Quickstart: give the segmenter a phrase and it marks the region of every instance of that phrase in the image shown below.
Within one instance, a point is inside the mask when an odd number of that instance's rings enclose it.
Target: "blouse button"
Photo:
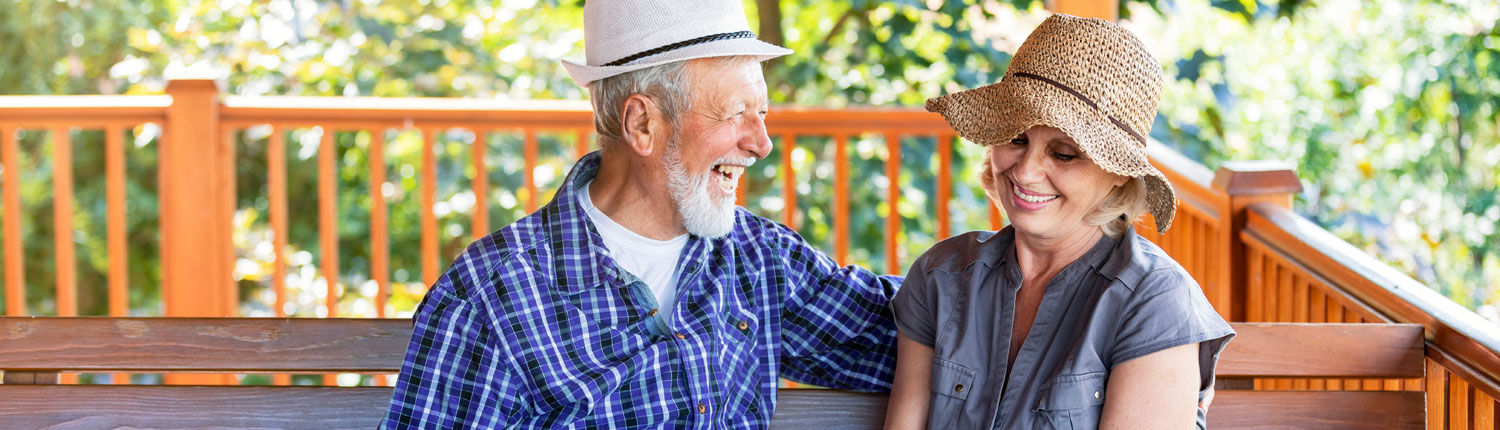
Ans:
[[[648,316],[654,316],[658,313],[658,309],[654,308],[648,312]]]
[[[707,412],[707,408],[706,404],[702,403],[699,403],[697,409],[700,414],[702,414]]]
[[[674,335],[679,339],[684,339],[686,338],[685,334],[679,332]]]
[[[1094,398],[1096,399],[1100,399],[1102,397],[1102,393],[1100,391],[1096,391],[1094,394]]]
[[[954,391],[957,393],[962,393],[965,388],[963,384],[958,384],[954,387]]]
[[[743,331],[748,329],[748,322],[742,320],[738,322],[737,327],[739,330]]]

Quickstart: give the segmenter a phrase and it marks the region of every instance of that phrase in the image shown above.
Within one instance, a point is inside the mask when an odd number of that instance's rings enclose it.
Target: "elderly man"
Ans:
[[[601,151],[580,158],[553,199],[546,207],[470,245],[430,290],[414,316],[415,330],[384,426],[390,428],[765,428],[775,407],[778,376],[827,387],[867,391],[888,391],[894,362],[895,329],[887,305],[901,279],[850,266],[841,268],[790,229],[735,206],[735,189],[743,172],[772,149],[763,123],[769,104],[760,62],[791,52],[754,39],[738,1],[590,0],[585,7],[586,64],[564,63],[573,79],[590,90]]]

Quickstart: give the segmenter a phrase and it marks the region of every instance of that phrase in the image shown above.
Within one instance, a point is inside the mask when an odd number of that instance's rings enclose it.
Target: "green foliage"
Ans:
[[[1309,190],[1298,198],[1297,210],[1470,307],[1500,303],[1500,173],[1500,134],[1495,123],[1500,81],[1496,7],[1476,0],[1317,4],[1300,0],[1122,0],[1121,15],[1162,62],[1169,80],[1152,136],[1213,167],[1225,159],[1271,158],[1295,161]],[[212,2],[90,0],[86,14],[81,1],[0,0],[0,94],[161,94],[168,75],[205,68],[225,74],[225,92],[238,95],[284,95],[581,99],[587,96],[561,69],[560,59],[582,59],[582,1],[523,0],[484,4],[446,0],[353,1],[251,0]],[[796,52],[766,65],[771,99],[776,103],[835,107],[861,105],[920,107],[928,97],[994,83],[1003,74],[1013,50],[1046,14],[1035,0],[791,2],[745,0],[753,28]],[[448,259],[467,244],[475,199],[468,185],[476,174],[486,174],[492,191],[485,197],[490,229],[524,216],[529,198],[522,188],[521,137],[508,131],[486,136],[455,130],[437,137],[439,254]],[[954,233],[989,227],[988,202],[972,181],[981,150],[957,141],[950,166],[938,166],[932,137],[903,137],[901,145],[899,261],[906,265],[933,242],[936,170],[953,169],[951,220]],[[341,314],[371,314],[369,271],[369,133],[336,133]],[[321,306],[316,156],[320,130],[287,131],[290,314],[315,315]],[[237,243],[244,314],[269,315],[270,237],[266,183],[266,128],[237,132]],[[421,137],[414,132],[387,129],[385,154],[394,312],[409,311],[422,294],[418,205]],[[159,131],[150,126],[134,129],[128,144],[132,312],[155,315],[159,272],[154,163]],[[31,310],[47,314],[51,304],[50,146],[43,131],[21,133],[25,258]],[[850,138],[850,260],[883,271],[887,187],[884,135]],[[798,218],[792,222],[814,245],[833,250],[833,140],[827,136],[802,136],[793,153]],[[103,314],[104,275],[103,182],[78,173],[76,220],[82,314]],[[775,136],[776,152],[750,169],[747,208],[773,219],[783,219],[780,152],[791,148]],[[540,135],[539,203],[545,203],[573,161],[573,135]],[[74,132],[75,173],[103,170],[100,133]],[[471,145],[485,141],[487,172],[474,172]],[[764,16],[780,16],[771,26],[758,25]]]
[[[1234,13],[1182,1],[1162,16],[1139,15],[1133,24],[1161,59],[1183,58],[1166,64],[1169,81],[1153,137],[1176,146],[1212,167],[1226,159],[1276,159],[1294,162],[1307,190],[1296,201],[1297,210],[1352,243],[1493,320],[1500,320],[1494,308],[1500,304],[1500,175],[1494,167],[1500,160],[1500,133],[1494,120],[1500,104],[1500,27],[1500,8],[1491,2],[1402,2],[1309,4],[1299,7],[1294,15]]]

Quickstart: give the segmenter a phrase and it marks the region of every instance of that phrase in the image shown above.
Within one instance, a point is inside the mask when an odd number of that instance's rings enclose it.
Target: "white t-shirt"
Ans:
[[[689,235],[685,234],[668,240],[656,240],[638,234],[620,225],[599,210],[592,202],[589,190],[592,182],[584,185],[579,201],[602,238],[611,258],[623,269],[639,278],[649,287],[656,299],[659,309],[666,311],[672,310],[676,300],[676,268],[679,257],[688,240]]]

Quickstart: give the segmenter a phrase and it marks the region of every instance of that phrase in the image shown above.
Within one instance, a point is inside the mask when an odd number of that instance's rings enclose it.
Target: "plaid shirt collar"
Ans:
[[[551,201],[539,211],[546,222],[545,233],[553,254],[551,258],[556,274],[557,287],[565,293],[575,295],[591,289],[628,284],[638,278],[624,270],[611,258],[602,238],[589,218],[579,199],[587,184],[597,176],[602,157],[600,151],[594,151],[582,157],[571,170]],[[700,271],[716,249],[728,252],[732,251],[731,239],[742,234],[737,228],[729,236],[714,240],[706,240],[693,234],[684,248],[678,266],[684,268],[679,278],[686,279]],[[567,231],[584,231],[585,246],[576,246],[565,241]],[[735,261],[728,255],[724,255],[725,261]],[[596,279],[603,282],[589,282]]]

